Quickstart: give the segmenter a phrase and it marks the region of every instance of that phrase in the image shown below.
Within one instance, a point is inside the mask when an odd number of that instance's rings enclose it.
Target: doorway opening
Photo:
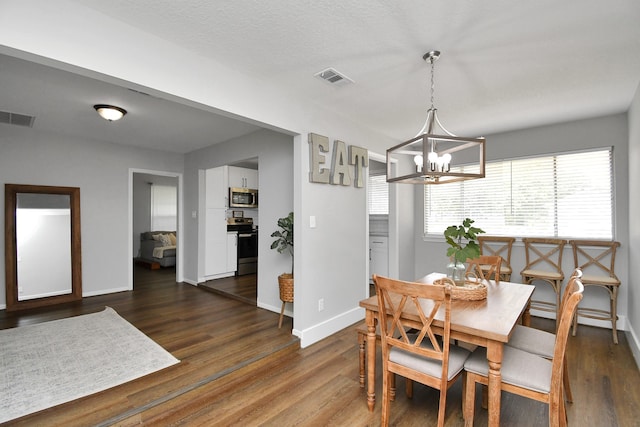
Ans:
[[[177,282],[183,281],[181,255],[182,243],[182,175],[167,172],[131,169],[130,172],[129,203],[130,257],[130,290],[135,286],[133,265],[155,271],[162,271],[162,275],[172,274]]]

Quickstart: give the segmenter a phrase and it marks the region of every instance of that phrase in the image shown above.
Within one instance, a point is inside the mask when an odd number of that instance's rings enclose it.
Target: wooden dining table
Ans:
[[[490,280],[487,284],[487,298],[479,301],[453,300],[451,306],[451,338],[486,348],[489,368],[488,385],[488,417],[490,426],[500,426],[501,368],[503,356],[503,347],[508,341],[521,315],[528,316],[528,305],[535,286],[502,281],[497,284]],[[376,329],[378,314],[378,303],[376,295],[366,299],[358,304],[366,310],[367,340],[366,354],[367,360],[367,398],[369,410],[373,411],[375,404]],[[430,284],[444,275],[432,273],[415,281]],[[442,308],[437,314],[433,324],[435,328],[441,327],[444,317],[444,311]],[[408,306],[402,317],[408,319],[415,318],[418,314],[411,312],[416,308]]]

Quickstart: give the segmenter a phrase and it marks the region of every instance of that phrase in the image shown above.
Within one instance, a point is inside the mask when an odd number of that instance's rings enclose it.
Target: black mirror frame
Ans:
[[[33,308],[74,301],[82,299],[81,246],[80,211],[80,189],[76,187],[62,187],[12,184],[5,184],[5,270],[6,306],[7,311],[13,311]],[[62,295],[19,301],[18,296],[16,222],[17,193],[61,194],[70,196],[71,218],[71,257],[72,279],[71,293]]]

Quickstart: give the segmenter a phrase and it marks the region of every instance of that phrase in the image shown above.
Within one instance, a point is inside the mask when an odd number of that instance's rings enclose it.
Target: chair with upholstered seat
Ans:
[[[512,272],[511,263],[512,246],[515,241],[515,237],[495,236],[490,236],[482,235],[477,238],[480,248],[481,255],[492,256],[499,256],[503,259],[500,268],[500,280],[505,281],[510,281]]]
[[[531,300],[530,307],[537,310],[551,312],[555,313],[556,323],[556,329],[559,318],[561,289],[564,278],[564,274],[562,268],[562,259],[564,247],[566,243],[565,239],[543,238],[522,238],[525,247],[526,265],[521,272],[522,282],[526,284],[534,284],[538,282],[546,283],[551,286],[555,294],[555,302],[551,302],[540,300]],[[529,326],[529,319],[525,317],[524,321],[526,326]]]
[[[482,255],[474,259],[467,259],[467,269],[465,275],[466,276],[471,273],[480,280],[495,280],[496,283],[499,283],[501,275],[500,273],[501,269],[502,257],[498,256],[492,256]]]
[[[610,321],[612,325],[613,342],[618,345],[617,325],[617,296],[619,287],[621,283],[615,272],[615,260],[616,250],[621,244],[615,241],[581,240],[573,240],[569,242],[572,247],[575,267],[583,270],[582,281],[585,287],[594,286],[602,288],[608,292],[609,300],[609,311],[597,308],[578,307],[573,326],[573,335],[575,336],[577,328],[578,317],[583,317]]]
[[[556,336],[555,334],[523,325],[516,325],[507,345],[543,357],[547,359],[552,360],[554,356],[554,348]],[[577,288],[575,281],[577,279],[581,279],[582,273],[581,269],[576,269],[570,278],[562,297],[561,307],[565,306],[569,297],[574,293]],[[565,357],[563,369],[563,383],[566,397],[566,401],[571,403],[573,401],[569,378],[568,365]]]
[[[450,344],[451,312],[451,285],[442,286],[407,282],[374,275],[379,309],[379,323],[381,327],[383,372],[383,387],[381,424],[386,427],[389,422],[391,378],[395,374],[400,375],[411,381],[416,381],[440,390],[438,418],[438,426],[444,426],[447,391],[461,375],[464,363],[470,352]],[[440,309],[444,312],[444,319],[436,330],[433,324],[435,316]],[[404,311],[415,314],[413,321],[401,315]],[[407,334],[408,329],[415,329],[417,334]],[[391,319],[388,324],[383,319]],[[441,334],[441,340],[436,334]]]
[[[577,305],[583,296],[584,287],[579,279],[574,279],[576,290],[568,298],[561,312],[559,324],[555,338],[553,359],[549,360],[531,353],[505,345],[501,367],[501,390],[548,404],[549,426],[567,426],[567,415],[563,395],[563,378],[565,354],[569,332]],[[474,417],[476,382],[487,386],[489,370],[485,347],[479,347],[465,362],[465,379],[463,406],[465,425],[472,426]]]

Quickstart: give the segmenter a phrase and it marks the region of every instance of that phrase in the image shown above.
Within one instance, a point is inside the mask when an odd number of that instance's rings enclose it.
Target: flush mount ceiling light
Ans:
[[[387,182],[411,183],[416,184],[439,184],[481,178],[485,177],[485,139],[461,137],[456,136],[444,128],[437,116],[437,110],[434,106],[434,65],[440,55],[440,51],[430,51],[422,57],[431,65],[431,105],[427,112],[427,117],[424,125],[417,135],[411,139],[387,150]]]
[[[94,109],[97,111],[100,116],[109,121],[116,121],[122,118],[127,112],[125,109],[115,106],[103,104],[94,105]]]

